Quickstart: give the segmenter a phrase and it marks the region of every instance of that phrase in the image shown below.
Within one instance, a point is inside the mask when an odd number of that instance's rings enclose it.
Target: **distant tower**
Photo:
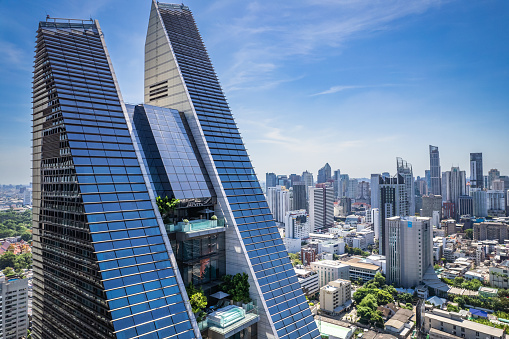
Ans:
[[[274,187],[277,185],[276,180],[277,177],[275,173],[266,173],[266,192],[268,192],[268,188],[273,187]]]
[[[415,189],[414,185],[415,185],[413,177],[412,165],[408,163],[403,159],[398,157],[397,160],[397,174],[401,175],[404,179],[407,192],[408,205],[409,211],[409,215],[415,214]]]
[[[483,189],[484,187],[483,172],[483,168],[482,153],[470,153],[470,180],[471,188],[478,188]]]
[[[324,183],[331,179],[331,168],[329,164],[327,162],[320,170],[319,168],[317,179],[317,183]]]
[[[304,183],[306,187],[306,196],[309,200],[309,187],[312,186],[313,186],[313,174],[309,172],[306,169],[306,171],[302,173],[301,179]]]
[[[440,160],[438,147],[436,146],[429,145],[430,161],[430,193],[434,195],[441,195],[441,176]]]

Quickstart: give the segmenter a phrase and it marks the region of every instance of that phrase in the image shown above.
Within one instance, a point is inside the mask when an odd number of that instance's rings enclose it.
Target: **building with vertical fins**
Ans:
[[[482,153],[470,153],[470,187],[475,188],[484,189],[483,163],[482,158]]]
[[[442,195],[441,190],[442,186],[441,181],[441,177],[440,160],[438,147],[436,146],[429,145],[430,161],[430,194],[435,195]]]
[[[196,338],[200,335],[168,237],[156,207],[153,191],[130,134],[127,114],[98,21],[48,20],[39,24],[34,65],[33,90],[33,338],[178,338]]]
[[[191,12],[187,6],[159,3],[153,0],[145,48],[145,104],[178,111],[197,156],[200,168],[213,193],[213,205],[203,206],[212,209],[217,216],[225,221],[224,233],[225,243],[225,269],[227,274],[245,272],[249,275],[250,295],[259,309],[259,320],[257,324],[257,338],[318,338],[320,334],[309,309],[270,210],[264,196],[238,130]],[[169,183],[173,187],[175,179],[170,178]],[[177,233],[176,242],[178,247],[179,237]]]
[[[236,336],[247,338],[320,338],[319,333],[221,88],[191,13],[185,5],[163,4],[153,0],[145,48],[145,104],[136,105],[124,104],[98,21],[50,19],[39,24],[34,65],[33,94],[33,251],[34,265],[33,338],[225,338]],[[235,306],[210,316],[209,323],[199,322],[192,310],[185,288],[191,284],[203,290],[210,304],[220,289],[222,275],[247,273],[252,302],[242,307]],[[172,203],[171,208],[158,210],[159,197]],[[227,325],[221,319],[243,320]]]

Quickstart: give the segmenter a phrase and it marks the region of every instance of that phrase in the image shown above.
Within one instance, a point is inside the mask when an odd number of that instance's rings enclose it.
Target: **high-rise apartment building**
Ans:
[[[278,185],[275,187],[270,187],[267,192],[267,202],[269,207],[277,222],[283,223],[286,213],[291,210],[290,201],[290,191],[283,186]]]
[[[426,271],[433,263],[433,231],[430,222],[430,218],[418,217],[408,217],[404,218],[397,216],[387,219],[384,240],[387,251],[386,258],[386,275],[388,282],[407,288],[414,287],[422,284],[424,275]]]
[[[452,167],[451,171],[447,171],[442,174],[442,189],[443,197],[442,195],[443,202],[452,203],[454,207],[453,208],[455,212],[454,215],[450,215],[450,217],[457,218],[457,214],[459,210],[459,197],[466,194],[466,175],[465,171],[461,171],[459,167]]]
[[[473,199],[471,196],[463,195],[459,197],[458,215],[461,216],[473,216]]]
[[[415,184],[413,176],[412,165],[408,163],[403,159],[398,157],[397,160],[397,174],[402,176],[404,180],[405,185],[407,192],[407,196],[409,207],[409,215],[415,215]]]
[[[394,177],[379,177],[379,188],[378,197],[380,205],[379,209],[380,229],[379,234],[380,238],[379,245],[379,253],[386,256],[386,250],[384,238],[386,235],[385,229],[386,219],[395,216],[409,216],[409,205],[407,195],[407,190],[404,179],[401,175],[397,175]]]
[[[475,223],[473,229],[473,236],[475,241],[492,240],[497,240],[501,244],[505,243],[503,241],[508,239],[508,227],[505,223],[489,222],[483,222],[479,223]]]
[[[381,175],[379,174],[371,174],[370,186],[371,190],[371,207],[372,209],[381,207],[380,206],[379,199],[379,184]]]
[[[126,106],[123,102],[98,22],[41,22],[38,31],[34,78],[33,146],[34,210],[34,283],[33,338],[67,338],[74,336],[93,338],[200,338],[201,334],[185,290],[185,283],[216,285],[221,275],[245,272],[249,276],[250,296],[258,306],[257,338],[320,337],[289,259],[190,11],[183,5],[163,4],[153,0],[145,49],[145,105]],[[157,195],[180,199],[171,215],[159,215],[155,199]],[[208,232],[193,232],[193,226]],[[218,220],[209,220],[214,213]],[[209,286],[205,293],[213,292]]]
[[[309,187],[314,185],[313,184],[314,180],[313,179],[313,174],[307,171],[304,171],[302,174],[301,179],[304,183],[306,187],[306,197],[309,198]]]
[[[357,198],[358,196],[358,180],[354,178],[348,180],[348,185],[346,191],[346,197],[347,197],[353,200]]]
[[[506,210],[505,196],[505,192],[501,190],[487,190],[488,211],[488,215],[498,217],[504,217]]]
[[[488,215],[488,203],[487,192],[483,190],[479,189],[471,189],[470,192],[470,196],[472,196],[473,200],[473,216],[478,217],[487,217]]]
[[[340,197],[339,195],[341,179],[341,174],[339,169],[334,171],[333,179],[334,179],[333,185],[334,189],[335,198],[339,198]]]
[[[483,170],[483,166],[482,153],[470,153],[470,182],[471,188],[478,188],[483,189],[484,187]]]
[[[500,176],[500,171],[497,169],[490,169],[488,173],[488,185],[485,187],[488,189],[496,189],[492,187],[492,185],[493,181],[498,180],[499,180]]]
[[[429,145],[430,161],[430,172],[429,170],[430,176],[429,183],[430,193],[434,195],[442,195],[441,188],[442,188],[441,181],[441,177],[440,160],[438,147],[436,146]]]
[[[276,174],[271,172],[272,173],[266,173],[266,183],[265,181],[266,187],[266,192],[268,192],[268,188],[270,187],[274,187],[277,185],[276,178],[277,178]]]
[[[317,177],[317,183],[325,183],[329,180],[331,179],[331,168],[329,164],[327,162],[323,167],[319,169]]]
[[[332,227],[334,222],[334,196],[333,187],[324,186],[322,187],[309,187],[309,207],[310,227],[312,232],[320,229],[328,227]]]
[[[28,279],[23,279],[19,277],[9,278],[2,276],[0,279],[0,337],[4,339],[17,339],[22,337],[26,337],[29,326],[28,305]]]
[[[305,210],[296,210],[292,211],[288,211],[285,216],[284,222],[285,232],[285,238],[296,238],[301,239],[309,237],[309,233],[311,232],[307,213]]]

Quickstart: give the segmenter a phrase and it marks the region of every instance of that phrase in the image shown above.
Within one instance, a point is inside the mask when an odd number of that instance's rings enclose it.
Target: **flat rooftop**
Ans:
[[[462,319],[455,319],[431,313],[426,312],[425,317],[439,321],[445,322],[457,326],[466,328],[470,330],[498,337],[502,337],[504,334],[504,330],[496,328],[486,325],[466,320]]]

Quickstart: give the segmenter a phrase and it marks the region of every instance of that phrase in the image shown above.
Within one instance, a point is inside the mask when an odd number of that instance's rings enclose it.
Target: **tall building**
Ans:
[[[485,187],[488,189],[494,189],[492,186],[493,181],[501,179],[500,178],[500,171],[497,169],[490,169],[488,173],[488,185]]]
[[[190,11],[183,5],[162,4],[153,0],[145,49],[145,105],[130,106],[123,103],[98,22],[41,22],[38,32],[33,89],[33,166],[34,208],[33,219],[34,269],[33,338],[69,338],[71,333],[80,337],[97,338],[118,338],[161,337],[200,338],[201,334],[184,286],[192,281],[210,294],[222,275],[243,272],[249,275],[250,295],[258,307],[257,337],[264,338],[320,337],[317,329],[237,129]],[[180,200],[171,216],[159,214],[155,198],[159,195]],[[219,218],[210,220],[212,213]]]
[[[319,283],[320,288],[326,285],[331,281],[339,279],[348,280],[350,271],[350,266],[340,261],[330,260],[322,260],[310,263],[312,269],[318,273]]]
[[[483,168],[482,153],[470,153],[470,183],[472,188],[478,188],[483,189],[484,187],[483,172]]]
[[[409,215],[415,215],[415,184],[413,176],[412,165],[408,163],[403,159],[398,157],[397,160],[397,174],[402,176],[404,180],[405,185],[407,192],[407,196],[409,208]]]
[[[422,196],[422,209],[421,216],[424,217],[433,217],[433,212],[436,211],[438,212],[440,217],[439,218],[441,221],[442,209],[442,197],[438,195],[430,195],[426,196]]]
[[[508,227],[505,223],[489,222],[483,222],[479,223],[475,223],[473,229],[473,236],[475,241],[492,240],[497,240],[500,244],[504,244],[504,240],[508,240]]]
[[[325,183],[329,180],[331,179],[331,168],[329,164],[327,162],[323,167],[319,169],[317,177],[317,183]]]
[[[332,187],[322,186],[324,187],[309,187],[309,206],[310,228],[312,232],[320,229],[328,227],[332,227],[334,222],[334,193]]]
[[[382,239],[379,242],[379,253],[386,256],[386,250],[384,238],[386,235],[385,229],[386,219],[395,216],[409,216],[409,206],[407,196],[407,188],[405,184],[404,179],[401,175],[397,175],[394,177],[380,177],[378,197],[380,205],[379,209],[380,229],[379,234]]]
[[[418,217],[408,217],[404,218],[397,216],[387,219],[384,240],[387,251],[386,260],[386,275],[388,282],[406,288],[414,287],[422,284],[424,275],[429,267],[433,264],[433,230],[430,224],[430,218]]]
[[[370,203],[371,197],[370,183],[367,181],[360,181],[359,183],[358,181],[357,193],[356,202],[359,202]]]
[[[441,175],[440,160],[438,147],[436,146],[429,145],[430,161],[430,172],[429,170],[430,178],[429,183],[430,193],[434,195],[442,195],[441,188],[442,188],[441,181]]]
[[[339,198],[340,197],[339,195],[341,180],[341,174],[339,169],[334,171],[333,179],[334,179],[333,185],[334,189],[335,198]]]
[[[470,191],[470,196],[472,196],[473,200],[473,216],[478,217],[487,217],[488,215],[488,203],[487,192],[483,190],[479,189],[474,189]]]
[[[187,295],[161,220],[156,213],[153,193],[144,177],[129,131],[124,106],[98,21],[53,21],[40,22],[38,30],[33,85],[33,262],[34,269],[33,312],[33,338],[69,338],[71,333],[81,337],[98,338],[133,338],[144,335],[169,335],[177,333],[186,338],[200,337],[200,332],[187,299]]]
[[[26,337],[29,326],[28,305],[28,279],[23,279],[19,277],[9,278],[2,276],[0,279],[0,337],[7,339],[14,339]]]
[[[453,208],[456,214],[459,210],[459,197],[466,194],[466,175],[465,171],[461,171],[458,167],[452,167],[450,171],[444,172],[442,176],[442,184],[443,202],[451,203],[455,206]],[[450,216],[456,219],[458,215],[452,215]]]
[[[308,209],[306,195],[307,190],[307,186],[302,182],[297,182],[292,185],[293,194],[293,204],[292,209],[295,210],[299,210],[303,209],[306,210]]]
[[[313,179],[313,174],[307,171],[306,171],[302,173],[301,179],[304,183],[306,187],[306,197],[309,198],[309,187],[314,185],[313,184],[314,180]]]
[[[347,197],[353,200],[357,198],[358,194],[358,180],[353,178],[348,180],[348,184],[346,192],[346,197]]]
[[[505,192],[501,190],[487,190],[488,211],[488,215],[498,217],[504,217],[506,210],[505,196]]]
[[[459,204],[458,209],[459,207],[458,214],[460,216],[473,216],[473,199],[471,196],[463,195],[459,197]]]
[[[310,225],[309,225],[307,212],[304,210],[296,210],[292,211],[288,211],[285,216],[284,224],[285,228],[285,238],[296,238],[301,239],[309,237],[310,229]]]
[[[289,338],[304,336],[319,337],[319,333],[303,294],[283,243],[261,190],[253,168],[203,42],[192,15],[188,8],[182,5],[162,4],[153,0],[145,49],[145,103],[178,110],[185,117],[199,153],[216,195],[218,203],[214,206],[215,214],[226,219],[226,274],[245,272],[249,275],[250,295],[259,307],[258,338],[270,337]],[[300,318],[298,322],[290,321],[294,316]]]
[[[339,187],[339,193],[338,191],[339,198],[346,197],[350,197],[348,196],[349,180],[350,182],[349,175],[347,174],[340,174],[340,183],[338,189]]]
[[[267,202],[271,212],[274,216],[275,220],[280,223],[283,223],[286,213],[291,210],[290,201],[290,191],[283,186],[278,185],[275,187],[270,187],[267,192]]]
[[[370,186],[371,188],[371,208],[378,208],[380,207],[379,198],[379,184],[381,175],[379,174],[371,174]]]
[[[276,179],[277,177],[275,173],[266,173],[266,192],[268,192],[268,188],[271,187],[275,187],[277,184]]]

